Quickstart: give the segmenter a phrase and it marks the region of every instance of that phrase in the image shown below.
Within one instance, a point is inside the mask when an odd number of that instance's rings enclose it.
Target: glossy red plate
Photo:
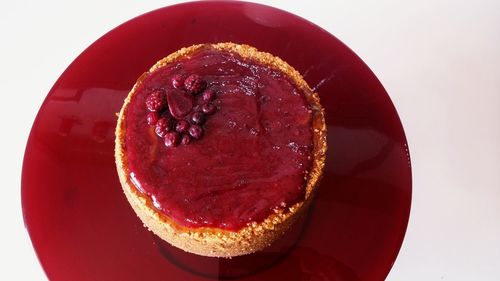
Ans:
[[[205,280],[230,278],[242,280],[383,280],[389,272],[401,245],[408,221],[411,197],[411,168],[407,144],[400,120],[385,90],[369,68],[347,47],[326,31],[297,16],[271,7],[243,2],[199,2],[171,6],[142,15],[116,28],[95,42],[72,63],[54,85],[43,104],[33,125],[25,153],[22,178],[22,200],[25,223],[42,266],[50,280]],[[182,47],[198,43],[225,41],[249,44],[283,58],[302,73],[307,81],[320,95],[327,117],[329,146],[326,169],[313,206],[307,216],[277,244],[261,253],[232,259],[207,258],[185,253],[162,242],[144,228],[128,204],[120,187],[114,163],[114,129],[118,112],[125,97],[137,78],[159,59]]]

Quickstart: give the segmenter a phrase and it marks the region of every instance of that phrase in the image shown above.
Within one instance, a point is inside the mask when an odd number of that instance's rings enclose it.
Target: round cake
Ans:
[[[326,150],[326,129],[323,111],[317,94],[313,92],[298,72],[281,59],[268,53],[261,52],[250,46],[231,43],[194,45],[177,51],[160,60],[147,72],[140,77],[126,98],[119,114],[116,130],[115,153],[117,169],[122,187],[128,201],[146,227],[167,242],[186,251],[204,256],[229,257],[247,254],[264,249],[284,234],[309,205],[322,174]]]

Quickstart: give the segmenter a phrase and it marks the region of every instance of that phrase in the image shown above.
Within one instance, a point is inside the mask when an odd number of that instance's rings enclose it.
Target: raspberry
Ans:
[[[186,134],[183,134],[181,138],[181,143],[184,145],[186,145],[190,143],[191,142],[191,138],[190,135]]]
[[[147,116],[147,121],[148,125],[153,126],[157,123],[159,118],[157,113],[155,112],[149,112]]]
[[[184,120],[179,120],[176,125],[175,128],[176,131],[180,133],[184,133],[188,131],[189,127],[190,126],[188,122]]]
[[[194,112],[190,117],[191,124],[192,123],[198,125],[200,125],[204,123],[205,121],[205,117],[203,113],[199,112]]]
[[[180,141],[180,137],[178,133],[176,132],[169,132],[165,134],[164,138],[164,142],[165,146],[169,147],[173,147],[178,145]]]
[[[182,88],[182,87],[184,83],[184,79],[183,75],[179,74],[175,74],[171,79],[171,80],[173,87],[178,89]]]
[[[192,94],[196,94],[200,92],[205,89],[206,85],[206,81],[203,80],[199,75],[195,74],[192,74],[186,78],[184,82],[184,86],[187,91]]]
[[[203,134],[203,130],[200,126],[196,125],[191,125],[189,129],[189,134],[195,139],[199,139],[201,138]]]
[[[202,105],[201,110],[204,113],[210,115],[215,113],[216,111],[216,107],[211,103],[206,103]]]
[[[162,127],[157,125],[155,128],[155,132],[159,137],[163,137],[166,133],[166,131]]]
[[[162,110],[167,106],[167,102],[166,95],[164,91],[159,89],[160,90],[155,90],[147,97],[146,102],[146,106],[150,111],[154,112],[158,112]]]
[[[211,101],[216,98],[215,97],[216,94],[214,89],[213,88],[209,88],[204,91],[203,92],[201,97],[203,102],[207,102]]]
[[[157,121],[155,129],[156,134],[160,137],[164,137],[166,133],[172,130],[172,124],[171,120],[165,117],[162,117]]]

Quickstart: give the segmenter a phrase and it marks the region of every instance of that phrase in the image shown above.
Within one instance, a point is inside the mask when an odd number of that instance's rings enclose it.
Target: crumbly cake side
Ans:
[[[318,184],[321,177],[324,165],[327,146],[326,139],[326,128],[323,109],[320,104],[318,95],[312,91],[302,77],[295,69],[279,58],[268,53],[261,52],[250,46],[231,43],[220,43],[216,44],[200,44],[181,49],[157,62],[151,69],[140,77],[128,95],[119,114],[115,135],[115,158],[120,182],[127,199],[138,216],[147,228],[167,242],[188,252],[206,256],[221,257],[232,257],[252,253],[263,249],[283,235],[306,209],[311,202],[314,190]],[[259,223],[254,222],[237,231],[232,231],[214,227],[203,227],[191,228],[180,225],[154,207],[150,198],[136,189],[129,176],[125,141],[126,113],[129,104],[138,87],[147,75],[164,66],[195,53],[201,48],[212,48],[238,54],[242,57],[267,65],[286,74],[297,87],[302,90],[313,111],[312,122],[313,137],[312,166],[307,176],[306,192],[305,199],[286,209],[277,211]]]

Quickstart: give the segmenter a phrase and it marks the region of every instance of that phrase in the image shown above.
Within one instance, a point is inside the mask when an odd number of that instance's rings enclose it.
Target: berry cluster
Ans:
[[[146,106],[149,111],[146,118],[148,125],[154,126],[156,134],[163,139],[166,147],[173,147],[179,144],[187,145],[193,140],[199,139],[203,136],[204,130],[202,126],[206,121],[208,115],[214,114],[217,110],[216,106],[211,102],[216,98],[216,93],[213,88],[209,88],[206,81],[196,74],[192,74],[185,78],[181,75],[174,75],[171,80],[173,86],[172,90],[156,89],[151,92],[146,99]]]

